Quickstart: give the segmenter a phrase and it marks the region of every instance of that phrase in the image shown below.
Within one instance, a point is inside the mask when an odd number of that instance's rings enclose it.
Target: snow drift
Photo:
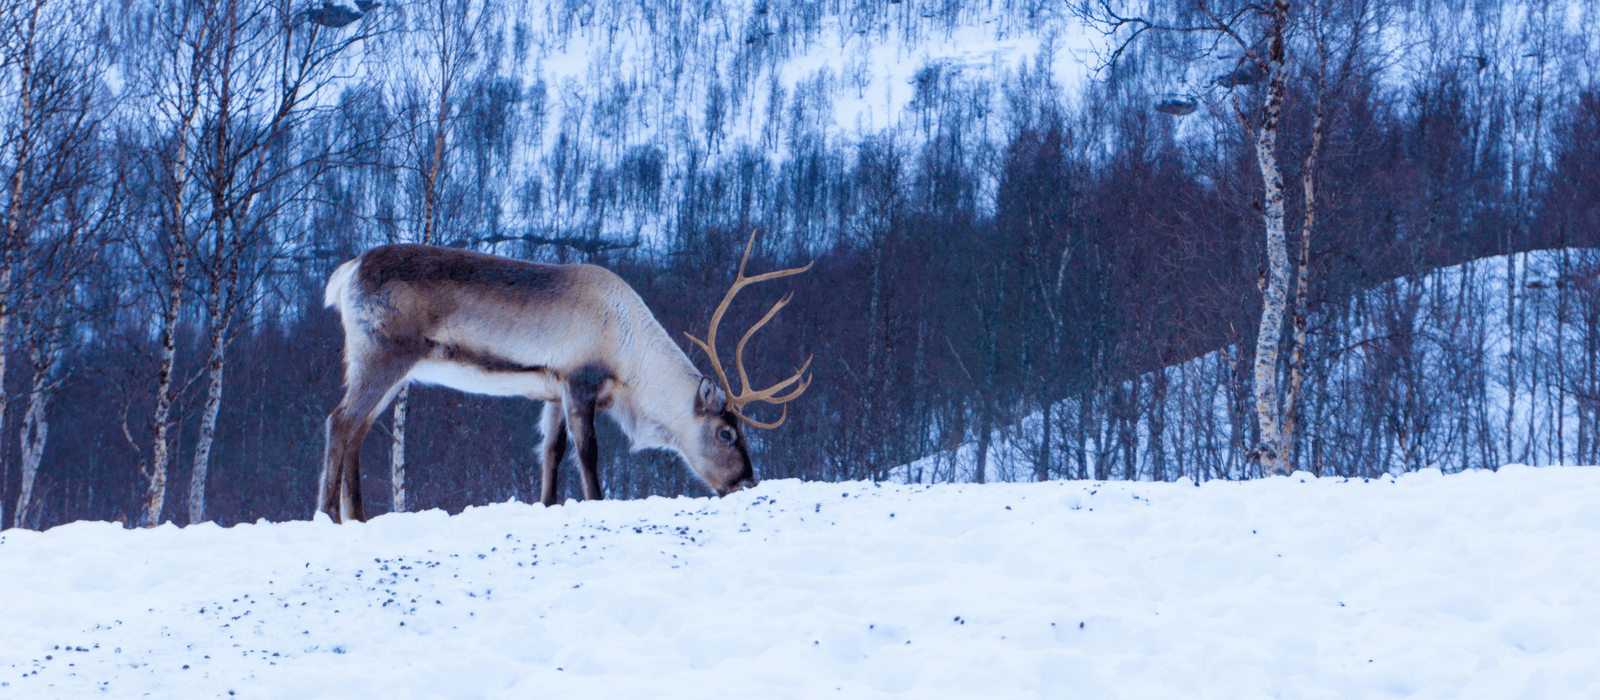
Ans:
[[[309,698],[388,697],[981,697],[1168,698],[1600,697],[1600,468],[1508,468],[1443,476],[1433,470],[1373,481],[1287,477],[1240,483],[1063,482],[932,486],[774,482],[725,498],[573,503],[551,509],[509,502],[449,516],[439,511],[381,516],[366,524],[336,526],[324,521],[134,530],[94,522],[0,533],[0,696],[22,698],[106,696]]]

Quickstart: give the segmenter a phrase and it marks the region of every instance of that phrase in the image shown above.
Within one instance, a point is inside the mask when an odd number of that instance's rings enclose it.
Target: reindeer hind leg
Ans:
[[[319,486],[318,510],[328,514],[336,523],[347,520],[366,521],[360,487],[360,450],[365,437],[377,415],[391,402],[399,390],[401,381],[422,356],[421,352],[391,352],[368,352],[351,361],[347,387],[344,398],[328,419],[326,427],[327,440],[323,471]]]

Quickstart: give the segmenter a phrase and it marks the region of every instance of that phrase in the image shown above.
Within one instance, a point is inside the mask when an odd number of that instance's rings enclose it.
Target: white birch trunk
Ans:
[[[142,523],[146,527],[153,527],[161,521],[166,491],[170,444],[173,374],[175,362],[175,340],[176,328],[181,312],[183,291],[190,253],[184,223],[184,190],[187,186],[187,143],[189,121],[183,121],[178,129],[177,150],[172,167],[169,233],[173,266],[168,281],[168,300],[162,315],[162,346],[158,369],[156,405],[153,419],[155,434],[150,464],[144,472],[147,482]]]
[[[1274,7],[1274,37],[1269,60],[1269,82],[1264,107],[1264,119],[1256,135],[1257,156],[1264,183],[1263,210],[1268,258],[1267,274],[1262,287],[1263,301],[1253,366],[1254,394],[1260,437],[1255,456],[1262,474],[1283,469],[1280,456],[1284,450],[1279,417],[1278,352],[1286,306],[1290,270],[1285,233],[1285,191],[1276,153],[1277,135],[1285,94],[1284,47],[1281,33],[1287,8],[1277,3]]]
[[[391,512],[405,512],[407,508],[405,484],[406,464],[405,450],[406,446],[406,423],[408,410],[409,384],[402,387],[395,401],[392,431],[393,440],[391,447],[391,477],[392,501]]]
[[[156,406],[153,417],[154,437],[150,463],[143,473],[147,480],[141,525],[152,528],[161,522],[167,485],[167,472],[171,457],[172,427],[171,422],[173,373],[175,369],[175,336],[182,309],[183,293],[186,284],[191,253],[186,223],[186,190],[189,185],[189,141],[201,100],[199,84],[191,82],[183,86],[172,139],[174,147],[170,162],[166,163],[169,190],[166,194],[168,240],[171,264],[167,281],[167,298],[162,314],[161,351],[157,374]],[[194,55],[190,60],[197,63],[204,58]]]
[[[1316,205],[1315,172],[1318,164],[1323,128],[1323,105],[1320,97],[1313,121],[1312,142],[1302,179],[1305,208],[1296,275],[1296,292],[1289,380],[1284,405],[1283,449],[1279,451],[1276,471],[1287,474],[1292,466],[1294,454],[1293,446],[1296,440],[1299,409],[1303,387],[1305,352],[1307,341],[1309,264],[1312,233],[1315,225]]]
[[[14,513],[13,527],[24,527],[30,515],[31,498],[48,431],[48,423],[45,416],[45,406],[47,399],[37,377],[30,396],[21,431],[21,487]]]
[[[224,295],[232,292],[224,273],[230,249],[227,233],[229,205],[227,192],[232,182],[234,161],[231,156],[229,124],[232,118],[233,59],[237,44],[236,4],[228,3],[216,55],[219,61],[215,77],[216,104],[209,133],[202,131],[211,148],[210,178],[206,185],[210,193],[213,250],[209,262],[202,259],[209,281],[206,299],[209,328],[209,352],[206,366],[207,389],[191,471],[187,502],[189,524],[205,521],[205,487],[222,395],[225,345],[225,335],[231,309],[226,308]]]
[[[21,489],[16,506],[13,526],[24,527],[30,515],[31,496],[45,448],[49,427],[46,410],[53,393],[52,381],[59,367],[61,354],[58,333],[49,330],[30,351],[33,364],[34,374],[21,430]]]
[[[209,470],[209,459],[214,440],[223,392],[226,341],[225,330],[228,319],[219,317],[226,315],[219,297],[222,292],[213,288],[209,305],[212,319],[210,334],[210,351],[207,364],[208,390],[201,418],[199,437],[196,444],[188,495],[188,522],[192,524],[205,521],[206,482]]]
[[[154,418],[155,435],[150,465],[146,471],[147,485],[144,503],[143,525],[149,528],[159,524],[164,506],[170,445],[173,373],[175,361],[175,332],[181,307],[183,275],[187,265],[187,251],[175,262],[173,279],[169,281],[168,305],[163,314],[162,347],[158,372],[157,400]]]

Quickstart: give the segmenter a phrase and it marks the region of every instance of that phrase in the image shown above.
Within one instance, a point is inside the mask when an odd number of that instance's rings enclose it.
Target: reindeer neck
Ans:
[[[684,432],[691,430],[693,426],[695,398],[701,375],[681,349],[661,332],[660,337],[644,337],[627,367],[618,367],[618,379],[622,385],[612,412],[615,417],[628,433],[636,448],[655,447],[676,448],[689,436]]]

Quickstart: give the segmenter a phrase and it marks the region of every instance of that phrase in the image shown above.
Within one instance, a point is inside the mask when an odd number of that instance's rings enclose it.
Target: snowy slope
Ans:
[[[662,245],[683,223],[678,209],[696,197],[695,184],[728,168],[760,186],[754,212],[739,213],[770,227],[787,227],[781,187],[767,179],[797,158],[824,154],[850,160],[864,139],[891,137],[916,145],[934,138],[930,128],[961,129],[973,144],[1003,144],[1025,114],[1012,112],[1023,74],[1051,100],[1065,100],[1081,88],[1093,64],[1098,35],[1064,7],[982,3],[777,3],[718,0],[696,3],[472,2],[455,40],[487,48],[461,56],[455,125],[449,138],[456,170],[444,177],[462,200],[490,211],[445,241],[509,254],[521,251],[517,244],[481,242],[482,228],[493,224],[510,235],[582,234]],[[377,10],[366,20],[391,29],[352,60],[349,75],[385,81],[392,105],[442,89],[434,28],[425,14]],[[474,117],[493,94],[491,117]],[[464,27],[479,27],[469,40]]]
[[[1439,426],[1457,425],[1459,416],[1475,409],[1447,370],[1481,356],[1489,367],[1482,379],[1491,426],[1508,426],[1520,460],[1535,464],[1573,464],[1578,441],[1580,398],[1565,385],[1582,372],[1581,346],[1587,330],[1576,313],[1578,292],[1557,293],[1566,280],[1600,271],[1600,249],[1570,248],[1489,257],[1390,281],[1364,292],[1341,306],[1383,310],[1386,299],[1416,299],[1403,319],[1394,313],[1369,313],[1343,331],[1344,339],[1383,339],[1408,332],[1418,340],[1406,350],[1423,378],[1418,406],[1429,406],[1432,425],[1417,450],[1425,464],[1458,472],[1464,463],[1483,469],[1483,443],[1504,444],[1504,432],[1472,432],[1467,437]],[[1204,441],[1193,434],[1227,429],[1230,423],[1228,372],[1232,361],[1226,351],[1220,350],[1165,369],[1170,386],[1164,401],[1168,445],[1191,448]],[[1365,342],[1351,342],[1340,349],[1314,348],[1313,353],[1330,352],[1332,360],[1320,370],[1329,378],[1323,390],[1307,397],[1310,414],[1346,430],[1361,405],[1337,404],[1337,396],[1359,396],[1372,390],[1371,379],[1392,356],[1364,351]],[[991,433],[986,479],[992,481],[1033,480],[1045,423],[1042,411],[1033,410]],[[973,482],[975,477],[979,439],[974,433],[961,444],[892,469],[887,479],[900,483]],[[1182,474],[1201,481],[1225,473],[1237,479],[1247,451],[1223,436],[1217,440],[1227,468],[1208,469],[1196,461],[1167,466],[1166,479]],[[1058,470],[1074,461],[1072,440],[1078,398],[1056,402],[1052,462]],[[1378,461],[1394,473],[1416,468],[1403,443],[1396,440]],[[1116,435],[1090,432],[1087,448],[1090,462],[1121,449]],[[1137,478],[1148,479],[1151,438],[1148,419],[1140,419],[1136,431],[1141,468]],[[1517,294],[1507,295],[1507,266],[1515,268]],[[1505,369],[1513,359],[1519,363],[1514,379]],[[1155,375],[1146,373],[1139,381],[1149,383]],[[1247,356],[1254,349],[1232,349]]]
[[[726,499],[660,499],[543,507],[505,503],[449,517],[440,512],[380,516],[365,526],[304,522],[136,531],[96,522],[0,535],[0,697],[254,697],[263,698],[652,697],[1495,698],[1600,698],[1600,468],[1510,468],[1446,476],[1430,471],[1370,483],[1293,476],[1241,483],[1049,483],[922,486],[772,482]]]

